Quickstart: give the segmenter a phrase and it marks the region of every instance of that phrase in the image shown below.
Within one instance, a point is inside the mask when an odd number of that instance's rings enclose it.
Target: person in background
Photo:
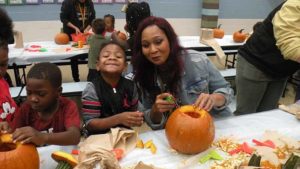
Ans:
[[[75,102],[60,96],[62,91],[61,82],[62,84],[62,78],[60,70],[55,64],[44,62],[46,63],[38,63],[31,68],[27,75],[27,82],[26,86],[27,96],[27,101],[22,104],[19,111],[15,113],[15,116],[11,125],[5,122],[0,122],[0,129],[7,129],[6,132],[13,132],[13,139],[22,143],[32,143],[39,146],[52,144],[57,145],[75,145],[79,143],[80,139],[80,119],[78,109]]]
[[[145,2],[136,3],[138,2],[131,2],[133,3],[129,3],[127,8],[126,11],[126,24],[124,28],[129,34],[129,38],[125,41],[121,39],[117,36],[117,32],[113,33],[112,35],[112,39],[116,41],[126,48],[127,49],[132,49],[134,41],[135,33],[137,29],[140,22],[144,19],[152,15],[151,14],[149,3]]]
[[[94,34],[89,36],[88,41],[89,47],[90,45],[88,56],[88,66],[89,70],[87,78],[88,81],[93,81],[91,80],[98,76],[99,72],[96,69],[96,65],[100,51],[101,45],[104,43],[110,41],[106,39],[105,39],[103,35],[103,34],[105,30],[105,24],[103,20],[103,19],[98,18],[98,19],[93,20],[92,25],[92,29]]]
[[[278,102],[282,94],[288,77],[297,71],[300,67],[300,42],[300,28],[297,23],[300,19],[299,15],[300,9],[299,1],[295,0],[287,0],[274,9],[262,23],[256,26],[254,31],[245,44],[238,50],[237,65],[237,75],[236,79],[237,93],[237,107],[234,114],[239,115],[264,111],[274,109],[278,107]]]
[[[0,8],[0,91],[0,122],[3,121],[7,121],[9,124],[13,119],[14,115],[17,111],[18,109],[17,105],[13,99],[11,97],[9,90],[9,86],[7,82],[4,77],[7,73],[8,61],[8,53],[9,51],[8,46],[8,42],[11,37],[13,37],[13,26],[12,21],[4,9]],[[6,128],[2,128],[2,129],[6,130]],[[1,132],[1,127],[0,126],[0,130]]]
[[[9,87],[13,87],[13,84],[10,76],[7,72],[4,77],[4,78],[7,82],[9,86]],[[14,44],[15,40],[14,39],[14,34],[13,32],[10,36],[9,34],[8,41],[7,39],[8,44]]]
[[[191,50],[186,50],[180,46],[177,36],[170,24],[164,18],[154,17],[150,16],[141,22],[135,35],[135,39],[132,62],[133,66],[134,79],[138,86],[140,93],[141,102],[144,107],[142,110],[145,114],[144,116],[145,120],[152,129],[160,129],[164,128],[166,122],[173,109],[177,106],[192,104],[196,107],[215,113],[221,112],[226,113],[231,113],[227,106],[232,101],[233,91],[230,87],[230,84],[225,80],[217,69],[210,61],[205,54]],[[172,102],[165,99],[172,98]]]
[[[92,1],[93,0],[64,0],[61,7],[60,19],[63,24],[63,29],[64,33],[68,34],[71,41],[72,39],[70,35],[74,33],[79,34],[83,33],[84,34],[88,33],[91,28],[91,24],[92,22],[95,18],[95,12],[94,5]],[[71,58],[71,65],[72,75],[75,82],[80,81],[79,77],[78,62],[78,58],[83,58],[86,56],[83,55]]]
[[[111,42],[104,44],[101,49],[97,64],[97,69],[99,72],[99,76],[88,83],[82,94],[82,111],[86,129],[87,129],[89,135],[94,134],[107,133],[112,127],[124,127],[128,128],[136,126],[141,126],[143,123],[143,113],[138,111],[137,112],[138,102],[138,94],[134,82],[121,76],[126,67],[125,50],[117,43],[111,40]]]
[[[295,71],[297,72],[293,74],[293,79],[291,80],[294,80],[295,79],[297,83],[296,85],[296,89],[295,102],[296,102],[300,103],[299,99],[300,101],[300,82],[299,84],[300,80],[300,70],[297,70],[299,71]]]
[[[115,17],[113,15],[109,14],[108,14],[104,16],[105,30],[103,34],[103,35],[105,38],[110,40],[111,38],[112,33],[115,32]]]

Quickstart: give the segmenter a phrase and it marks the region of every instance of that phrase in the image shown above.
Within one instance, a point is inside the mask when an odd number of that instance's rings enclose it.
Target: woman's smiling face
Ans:
[[[167,60],[169,56],[170,52],[170,48],[169,41],[166,35],[158,26],[154,25],[150,25],[143,30],[141,38],[142,50],[143,53],[147,59],[151,62],[156,65],[160,65],[164,64]]]

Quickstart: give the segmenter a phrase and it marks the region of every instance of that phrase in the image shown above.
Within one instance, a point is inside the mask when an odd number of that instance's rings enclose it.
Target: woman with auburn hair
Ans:
[[[145,120],[152,129],[163,129],[171,111],[178,106],[189,104],[193,104],[198,108],[213,112],[231,111],[225,107],[232,101],[233,91],[230,87],[230,84],[224,79],[216,68],[209,60],[205,54],[190,50],[186,50],[180,46],[177,36],[170,24],[165,19],[157,17],[149,17],[141,22],[135,35],[135,39],[132,62],[135,76],[134,79],[137,83],[141,96],[141,102],[143,106],[145,114]]]

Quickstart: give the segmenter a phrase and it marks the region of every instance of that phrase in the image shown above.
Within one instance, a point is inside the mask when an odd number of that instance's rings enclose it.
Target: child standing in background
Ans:
[[[12,21],[9,17],[4,9],[0,8],[0,91],[0,122],[3,121],[11,121],[14,115],[18,108],[15,102],[11,97],[9,90],[9,86],[7,82],[4,78],[7,72],[8,62],[8,42],[11,37],[13,37],[13,32],[12,30],[13,26]],[[3,128],[0,127],[0,133]]]
[[[8,128],[7,132],[14,130],[13,135],[13,139],[22,143],[33,143],[37,145],[53,144],[56,145],[75,145],[79,143],[80,139],[80,119],[77,105],[72,101],[66,98],[61,97],[62,87],[61,88],[62,78],[60,70],[55,64],[49,63],[40,63],[33,66],[28,73],[27,78],[26,90],[27,92],[27,101],[22,104],[20,108],[20,111],[16,112],[10,129],[7,122],[0,122],[0,129]]]
[[[97,59],[99,55],[101,45],[105,42],[107,42],[110,40],[105,39],[103,35],[103,34],[105,30],[105,25],[103,19],[102,19],[96,18],[98,19],[94,19],[92,23],[92,30],[94,34],[89,37],[87,42],[90,46],[88,56],[88,66],[89,70],[87,80],[89,81],[93,80],[94,77],[98,76],[98,71],[97,73],[96,67]]]
[[[103,34],[103,35],[105,38],[110,40],[111,38],[112,33],[115,32],[115,17],[113,15],[109,14],[108,14],[104,16],[105,30]]]
[[[139,2],[141,3],[136,2],[133,2],[129,3],[127,8],[125,12],[126,14],[126,25],[124,26],[125,32],[126,30],[130,37],[125,40],[121,38],[118,36],[118,32],[113,33],[112,35],[112,39],[117,42],[123,46],[127,49],[129,49],[133,50],[134,43],[135,33],[137,30],[139,23],[143,21],[146,18],[150,16],[151,16],[151,12],[149,4],[146,2]]]
[[[124,49],[120,45],[113,41],[106,44],[103,44],[101,49],[97,64],[97,69],[100,73],[93,81],[88,83],[82,94],[82,105],[83,103],[82,111],[85,124],[89,134],[98,134],[108,132],[111,127],[128,127],[141,126],[143,122],[143,113],[137,111],[138,103],[138,95],[136,87],[132,81],[121,76],[122,72],[125,70],[127,66]]]

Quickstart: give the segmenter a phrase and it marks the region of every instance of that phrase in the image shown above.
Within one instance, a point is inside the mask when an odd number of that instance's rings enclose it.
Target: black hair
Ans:
[[[107,17],[111,18],[112,22],[112,26],[114,30],[115,26],[115,17],[114,16],[110,14],[106,14],[105,16],[104,14],[104,19]]]
[[[8,50],[8,46],[7,46],[9,41],[10,41],[13,36],[13,26],[12,21],[6,12],[3,8],[0,8],[0,48]]]
[[[129,3],[126,12],[126,21],[129,34],[129,36],[133,36],[138,27],[138,24],[144,19],[150,16],[151,14],[150,7],[148,3],[147,2],[143,2],[139,3],[133,2],[134,3]]]
[[[42,62],[44,63],[38,63],[33,66],[29,71],[27,75],[27,79],[31,78],[36,79],[48,80],[53,88],[57,88],[61,87],[62,81],[62,77],[60,69],[55,64],[47,62]]]
[[[182,56],[184,49],[178,42],[178,37],[170,24],[166,19],[158,17],[150,16],[141,22],[137,31],[135,34],[135,40],[131,62],[133,67],[133,71],[135,74],[134,80],[138,83],[139,89],[141,89],[141,92],[147,91],[153,102],[157,94],[162,92],[156,85],[157,79],[157,75],[159,72],[155,73],[156,66],[146,58],[142,50],[142,33],[148,26],[152,26],[154,25],[158,27],[166,36],[169,43],[169,47],[170,51],[168,58],[164,64],[165,69],[165,73],[168,75],[165,80],[166,85],[165,87],[166,91],[162,91],[164,92],[168,91],[169,92],[176,96],[178,95],[178,86],[179,86],[182,73],[184,70],[184,66]]]
[[[253,31],[254,31],[264,23],[260,21],[256,23],[253,25]]]
[[[125,51],[126,49],[119,43],[115,41],[110,41],[106,42],[101,45],[99,54],[98,58],[99,60],[100,54],[103,49],[104,48],[109,45],[113,44],[118,46],[123,50],[125,59],[126,61],[126,56]]]
[[[91,25],[95,34],[102,34],[105,30],[105,24],[103,19],[97,18],[93,20]]]
[[[5,50],[8,52],[8,42],[5,40],[0,38],[0,49]]]

